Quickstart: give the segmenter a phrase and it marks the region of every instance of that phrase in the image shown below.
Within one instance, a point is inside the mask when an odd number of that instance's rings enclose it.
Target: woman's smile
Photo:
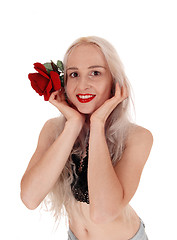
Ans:
[[[76,95],[76,96],[79,102],[83,103],[87,103],[93,100],[96,96],[97,95],[89,94],[80,94]]]

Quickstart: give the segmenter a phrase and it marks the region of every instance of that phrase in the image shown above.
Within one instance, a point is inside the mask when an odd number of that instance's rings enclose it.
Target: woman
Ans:
[[[115,50],[106,40],[96,37],[89,37],[76,40],[68,50],[64,58],[65,78],[65,90],[52,92],[49,100],[63,115],[58,118],[52,119],[46,122],[40,134],[36,150],[21,181],[21,199],[29,209],[34,209],[49,195],[56,218],[60,217],[64,205],[69,219],[68,239],[91,240],[108,240],[147,239],[143,223],[134,210],[130,207],[129,203],[135,193],[139,183],[142,171],[151,150],[153,138],[150,131],[131,122],[128,115],[129,103],[131,98],[130,91],[130,86],[124,72],[123,67]],[[64,99],[67,93],[67,100]]]

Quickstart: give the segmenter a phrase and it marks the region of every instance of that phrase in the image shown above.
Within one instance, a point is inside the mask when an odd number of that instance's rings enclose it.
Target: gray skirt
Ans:
[[[140,218],[141,222],[139,229],[136,234],[135,234],[133,238],[129,239],[130,240],[148,240],[148,238],[145,231],[145,225],[141,219]],[[69,228],[68,233],[68,240],[78,240],[71,230]]]

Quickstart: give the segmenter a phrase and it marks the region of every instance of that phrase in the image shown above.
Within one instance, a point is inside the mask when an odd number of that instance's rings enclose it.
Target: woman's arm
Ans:
[[[89,147],[88,180],[90,203],[90,215],[92,220],[97,223],[105,223],[110,222],[116,219],[122,210],[129,202],[133,196],[138,186],[143,168],[149,155],[152,144],[152,134],[147,130],[143,128],[139,127],[132,133],[128,140],[126,149],[123,154],[122,158],[114,168],[113,167],[105,137],[104,130],[104,126],[101,124],[95,123],[91,125]]]
[[[57,131],[53,123],[53,119],[47,122],[44,126],[40,134],[38,143],[37,148],[34,154],[31,159],[26,171],[21,181],[21,198],[25,205],[30,209],[35,209],[41,202],[49,192],[57,180],[65,165],[70,153],[74,143],[80,131],[76,124],[70,122],[66,122],[64,129],[55,141],[52,133]]]

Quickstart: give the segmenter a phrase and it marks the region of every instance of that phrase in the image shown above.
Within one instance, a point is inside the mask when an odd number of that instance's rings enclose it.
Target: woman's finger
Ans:
[[[115,95],[116,97],[120,97],[121,95],[121,89],[119,83],[117,81],[115,91]]]
[[[128,97],[128,89],[126,84],[125,83],[122,87],[122,98],[125,99]]]

